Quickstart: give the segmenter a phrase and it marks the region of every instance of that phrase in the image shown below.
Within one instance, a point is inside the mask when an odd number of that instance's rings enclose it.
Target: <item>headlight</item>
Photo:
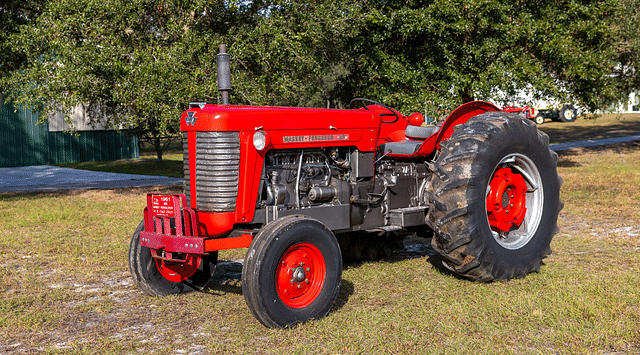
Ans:
[[[260,130],[256,132],[255,131],[253,138],[253,144],[256,150],[261,151],[265,149],[268,145],[270,142],[269,135],[264,131]]]

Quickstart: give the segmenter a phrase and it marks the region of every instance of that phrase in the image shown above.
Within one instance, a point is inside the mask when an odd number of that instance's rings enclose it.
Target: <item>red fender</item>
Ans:
[[[473,101],[464,104],[455,109],[444,122],[440,130],[439,131],[437,140],[438,148],[440,143],[450,138],[453,133],[453,127],[456,125],[462,124],[472,117],[491,111],[501,111],[498,107],[488,102],[482,101]]]
[[[447,118],[442,125],[438,133],[433,135],[425,140],[421,147],[410,157],[427,156],[435,152],[440,147],[440,143],[445,141],[450,138],[453,133],[453,127],[464,123],[472,117],[491,111],[501,111],[498,107],[488,102],[482,101],[473,101],[464,104],[455,109]],[[389,156],[393,156],[391,153]]]

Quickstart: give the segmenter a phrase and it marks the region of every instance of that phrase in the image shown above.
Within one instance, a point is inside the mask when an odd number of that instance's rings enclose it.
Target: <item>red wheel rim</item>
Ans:
[[[526,198],[527,186],[524,178],[519,174],[514,174],[510,168],[499,168],[495,173],[489,185],[490,189],[486,199],[486,205],[489,224],[493,229],[503,232],[509,232],[512,228],[521,226],[526,214]]]
[[[278,263],[276,274],[276,288],[278,295],[285,305],[292,308],[303,308],[313,303],[321,292],[326,278],[326,266],[325,261],[320,251],[315,245],[308,243],[300,243],[290,247],[283,255]]]
[[[167,261],[160,259],[155,259],[157,268],[161,275],[168,280],[174,282],[181,282],[186,280],[190,277],[193,276],[200,266],[202,259],[201,257],[188,254],[184,262],[179,262]]]

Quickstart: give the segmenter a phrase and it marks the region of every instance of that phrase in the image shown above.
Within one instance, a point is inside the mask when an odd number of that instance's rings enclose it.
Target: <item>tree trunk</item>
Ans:
[[[470,89],[462,89],[459,91],[459,95],[463,103],[465,103],[470,102],[475,100],[473,93],[474,92]]]
[[[154,137],[153,141],[157,156],[157,159],[158,163],[162,163],[162,158],[164,147],[162,143],[161,142],[160,137]]]

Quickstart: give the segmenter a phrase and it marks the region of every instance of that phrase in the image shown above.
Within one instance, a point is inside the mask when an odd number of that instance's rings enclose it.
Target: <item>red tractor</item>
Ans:
[[[528,119],[535,121],[536,124],[540,124],[544,123],[544,117],[539,117],[536,115],[536,111],[534,107],[526,105],[528,106],[521,107],[507,106],[503,108],[503,112],[514,113],[522,115]]]
[[[403,237],[414,234],[432,237],[432,246],[442,257],[444,267],[463,277],[481,282],[521,277],[540,268],[541,260],[551,253],[550,242],[557,229],[557,216],[562,207],[559,197],[561,182],[556,170],[557,155],[549,149],[548,138],[530,121],[502,111],[490,103],[476,101],[461,105],[439,126],[424,126],[421,113],[405,116],[381,103],[356,98],[361,107],[349,110],[239,106],[228,105],[228,86],[221,79],[223,105],[193,103],[181,118],[184,153],[184,195],[149,194],[143,220],[133,234],[129,252],[129,266],[135,284],[149,295],[160,296],[202,289],[213,275],[219,250],[248,247],[242,273],[242,289],[247,305],[256,318],[267,327],[284,327],[326,316],[335,302],[341,282],[343,259],[372,259],[380,255],[388,255]]]

